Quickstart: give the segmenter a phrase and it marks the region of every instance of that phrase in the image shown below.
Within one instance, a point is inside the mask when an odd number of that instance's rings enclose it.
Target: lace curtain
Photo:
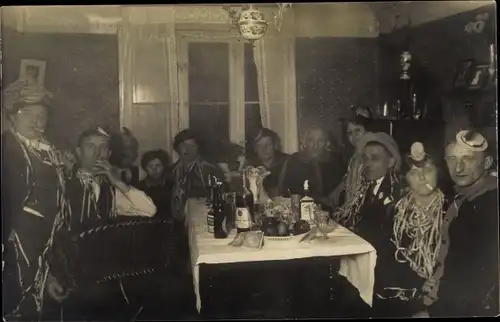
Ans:
[[[174,136],[183,129],[179,113],[181,108],[179,100],[178,67],[177,50],[175,32],[175,6],[162,7],[163,18],[161,23],[149,24],[149,12],[145,10],[131,10],[127,8],[122,9],[122,23],[118,31],[119,39],[120,71],[121,125],[130,128],[138,138],[144,150],[155,148],[166,148],[170,155],[175,159],[175,155],[172,144]]]
[[[255,42],[254,51],[254,58],[257,69],[259,98],[262,121],[263,126],[271,129],[279,135],[282,141],[283,152],[292,153],[298,151],[298,132],[296,90],[295,61],[295,40],[290,26],[294,25],[288,23],[289,27],[282,28],[282,30],[274,33],[269,33],[261,39]],[[274,28],[270,25],[269,29]]]

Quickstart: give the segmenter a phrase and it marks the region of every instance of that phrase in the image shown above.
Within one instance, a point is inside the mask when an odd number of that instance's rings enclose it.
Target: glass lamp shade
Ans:
[[[262,13],[256,9],[250,8],[242,11],[239,18],[238,23],[239,31],[242,36],[243,37],[248,40],[253,41],[257,40],[263,37],[266,33],[268,25],[264,18]]]

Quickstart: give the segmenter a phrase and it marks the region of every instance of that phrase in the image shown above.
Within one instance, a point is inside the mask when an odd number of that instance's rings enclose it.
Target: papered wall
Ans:
[[[483,102],[491,101],[492,96],[488,90],[479,92],[469,92],[464,95],[459,95],[451,89],[458,62],[467,59],[474,59],[480,64],[489,64],[489,45],[495,42],[496,23],[495,18],[496,14],[495,5],[493,4],[421,25],[411,29],[411,53],[433,80],[435,93],[441,100],[443,111],[443,118],[448,121],[465,115],[463,108],[465,100],[473,100],[477,102],[476,109],[483,109]],[[381,77],[382,83],[399,69],[398,46],[404,37],[403,32],[394,32],[388,35],[380,35],[381,55],[384,59],[381,65]],[[465,28],[468,23],[477,21],[477,15],[488,14],[484,30],[480,33],[466,33]],[[481,114],[484,112],[479,110],[473,114]],[[495,105],[487,103],[494,109]]]
[[[299,135],[303,134],[306,129],[313,125],[318,124],[325,126],[331,130],[335,139],[341,144],[341,131],[339,118],[346,115],[349,104],[364,105],[372,107],[378,103],[378,49],[377,38],[341,38],[320,37],[316,38],[296,38],[296,62],[297,100],[299,131]]]
[[[32,59],[46,61],[45,87],[55,95],[53,111],[50,122],[54,124],[49,127],[48,135],[54,143],[64,147],[74,145],[76,138],[81,131],[96,124],[113,129],[119,128],[119,94],[118,61],[117,35],[20,33],[5,28],[2,31],[4,48],[3,57],[3,84],[8,85],[18,78],[22,59]]]

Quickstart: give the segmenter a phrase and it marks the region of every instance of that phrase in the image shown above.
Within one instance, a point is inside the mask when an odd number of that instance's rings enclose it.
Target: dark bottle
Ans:
[[[227,237],[228,233],[226,229],[227,214],[225,210],[226,210],[225,204],[223,196],[223,186],[222,182],[217,182],[214,193],[214,208],[213,206],[214,212],[214,237],[217,239],[222,239]]]
[[[213,176],[209,174],[208,177],[208,185],[207,183],[208,190],[206,202],[207,207],[212,207],[214,194],[215,185],[216,181],[214,177]]]
[[[236,211],[235,218],[235,224],[238,233],[250,231],[252,227],[254,219],[254,210],[253,195],[250,190],[246,186],[246,178],[244,173],[243,176],[242,185],[236,193],[235,200]]]
[[[214,233],[215,231],[215,225],[216,205],[216,201],[215,194],[213,194],[213,197],[211,202],[210,209],[207,214],[207,224],[208,232],[210,233]]]

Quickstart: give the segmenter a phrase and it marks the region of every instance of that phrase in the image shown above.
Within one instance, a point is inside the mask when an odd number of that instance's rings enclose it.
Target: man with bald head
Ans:
[[[489,174],[494,159],[487,152],[488,143],[484,136],[472,130],[463,130],[456,134],[455,138],[446,146],[445,153],[446,161],[450,176],[455,185],[457,194],[446,214],[443,230],[442,242],[438,256],[436,270],[432,282],[427,285],[430,291],[428,296],[424,297],[424,302],[429,308],[428,312],[433,316],[495,316],[499,313],[498,230],[498,186],[497,179]]]

